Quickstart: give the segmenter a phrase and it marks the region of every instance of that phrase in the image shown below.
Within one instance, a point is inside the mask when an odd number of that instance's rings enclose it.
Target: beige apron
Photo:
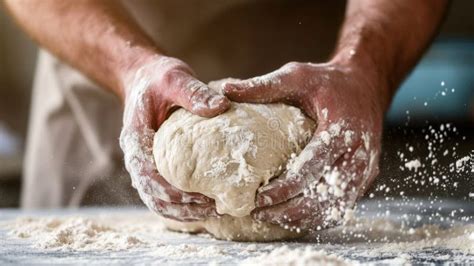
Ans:
[[[126,6],[144,29],[170,55],[180,58],[192,66],[201,80],[206,81],[230,77],[247,78],[271,71],[290,61],[321,62],[327,58],[333,47],[344,10],[344,3],[336,1],[317,1],[273,0],[269,1],[231,0],[222,1],[204,0],[123,0]],[[22,206],[28,208],[76,206],[83,204],[134,204],[140,201],[132,187],[123,166],[123,156],[118,144],[122,113],[122,108],[117,98],[100,88],[77,71],[57,59],[46,51],[40,51],[35,76],[24,168],[24,176],[22,196]]]

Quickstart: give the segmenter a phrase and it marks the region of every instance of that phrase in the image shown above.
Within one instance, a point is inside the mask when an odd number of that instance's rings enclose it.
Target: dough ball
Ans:
[[[259,187],[268,183],[270,179],[282,173],[290,156],[298,154],[310,140],[316,124],[297,108],[283,104],[260,104],[232,103],[230,110],[213,118],[206,118],[194,115],[183,109],[176,110],[161,126],[155,136],[154,143],[154,155],[157,168],[161,175],[172,185],[184,191],[201,193],[215,200],[218,214],[227,214],[221,218],[215,218],[199,223],[179,223],[169,226],[176,230],[192,231],[206,230],[218,238],[237,240],[272,240],[292,237],[299,235],[276,226],[254,221],[248,216],[255,207],[256,192]]]

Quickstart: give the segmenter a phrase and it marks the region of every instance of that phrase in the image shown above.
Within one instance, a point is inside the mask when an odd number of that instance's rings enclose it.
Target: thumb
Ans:
[[[213,117],[224,112],[230,107],[231,103],[225,96],[220,94],[216,91],[211,89],[205,84],[187,73],[182,73],[183,76],[175,80],[179,80],[176,85],[175,89],[169,91],[170,95],[169,95],[174,103],[197,115],[205,117]]]
[[[278,70],[271,73],[261,76],[239,81],[232,81],[224,83],[224,93],[230,100],[238,102],[263,103],[284,102],[291,102],[292,98],[291,91],[286,87],[285,76]]]

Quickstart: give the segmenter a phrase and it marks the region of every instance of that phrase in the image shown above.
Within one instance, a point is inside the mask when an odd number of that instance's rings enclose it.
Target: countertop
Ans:
[[[54,217],[106,215],[110,213],[120,213],[132,216],[138,216],[149,212],[143,208],[81,208],[75,209],[40,210],[31,211],[14,209],[0,209],[0,265],[11,264],[62,264],[66,263],[83,264],[180,264],[238,264],[244,260],[272,250],[278,247],[286,245],[291,248],[302,248],[310,246],[316,250],[323,250],[350,260],[366,263],[395,263],[400,262],[400,258],[408,259],[409,263],[436,263],[453,262],[474,263],[474,255],[464,253],[458,250],[444,247],[423,247],[418,250],[385,250],[379,248],[385,244],[365,239],[353,239],[344,243],[339,243],[330,237],[323,239],[307,238],[293,242],[253,243],[239,243],[212,239],[207,234],[190,235],[171,232],[166,232],[147,237],[153,242],[164,244],[167,246],[181,248],[185,245],[196,246],[202,248],[211,247],[219,251],[215,254],[190,253],[189,256],[155,252],[157,245],[153,244],[144,248],[130,249],[118,251],[96,251],[54,250],[37,247],[31,239],[22,239],[10,234],[4,222],[23,217]],[[442,228],[449,227],[455,219],[464,224],[473,224],[472,218],[465,218],[474,216],[474,206],[469,202],[442,200],[433,202],[428,200],[414,200],[409,202],[397,200],[373,200],[360,203],[357,216],[372,219],[382,216],[395,222],[403,219],[405,226],[416,228],[424,224],[438,225]],[[422,203],[423,211],[419,210]],[[391,243],[396,240],[386,240]]]

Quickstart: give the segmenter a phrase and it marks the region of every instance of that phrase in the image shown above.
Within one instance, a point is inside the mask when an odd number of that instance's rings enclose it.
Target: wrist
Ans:
[[[116,90],[119,97],[124,101],[127,97],[131,82],[133,81],[134,77],[139,70],[145,65],[146,65],[162,56],[156,51],[152,49],[140,48],[134,48],[129,51],[124,57],[122,64],[118,64],[115,74],[117,82],[117,88]]]
[[[155,82],[168,72],[178,70],[185,71],[192,74],[192,70],[187,64],[180,60],[175,58],[169,57],[154,51],[146,50],[135,54],[129,58],[132,58],[122,67],[119,75],[120,79],[120,97],[125,101],[132,90],[139,89],[151,82]]]
[[[367,86],[362,90],[369,90],[370,94],[369,95],[374,98],[374,101],[378,104],[381,111],[386,112],[390,106],[391,101],[395,90],[394,86],[389,74],[391,72],[386,68],[387,64],[382,64],[372,56],[369,52],[362,49],[345,48],[338,51],[329,62],[331,64],[343,67],[345,69],[356,79],[361,81]],[[363,94],[367,95],[367,91]]]

